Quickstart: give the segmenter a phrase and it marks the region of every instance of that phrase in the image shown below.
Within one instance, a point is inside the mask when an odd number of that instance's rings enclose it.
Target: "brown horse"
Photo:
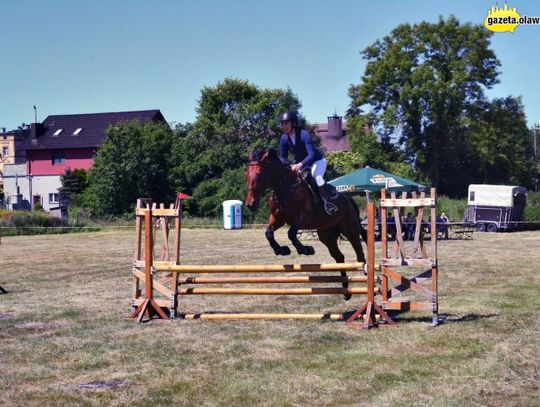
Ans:
[[[338,241],[340,234],[346,237],[352,246],[359,262],[366,262],[361,243],[361,237],[367,242],[367,235],[361,224],[358,208],[352,199],[340,194],[332,202],[339,208],[336,214],[328,215],[322,206],[314,207],[311,191],[306,181],[279,160],[275,149],[265,149],[256,150],[249,156],[249,163],[246,169],[246,182],[247,188],[246,205],[252,212],[257,210],[263,193],[270,188],[273,192],[268,201],[270,215],[265,235],[276,255],[289,255],[291,252],[288,246],[282,246],[277,243],[274,237],[274,232],[286,224],[289,225],[288,236],[299,254],[311,255],[315,253],[313,247],[303,245],[297,238],[298,231],[302,229],[316,229],[321,242],[327,246],[330,254],[337,263],[343,263],[345,259],[343,253],[339,250]],[[344,288],[348,287],[348,283],[343,283]],[[341,272],[341,276],[346,276],[346,272]],[[349,300],[350,295],[344,297]]]

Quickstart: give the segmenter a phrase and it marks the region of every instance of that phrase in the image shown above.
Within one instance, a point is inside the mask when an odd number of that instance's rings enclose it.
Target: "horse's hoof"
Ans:
[[[302,247],[297,247],[297,251],[299,255],[314,255],[315,253],[315,251],[313,247],[311,246],[300,246]]]
[[[291,251],[289,247],[287,246],[282,246],[275,250],[275,254],[277,255],[281,255],[285,256],[286,255],[290,255],[291,253]]]
[[[345,301],[349,301],[352,297],[352,295],[350,294],[346,294],[345,296],[344,294],[344,299]]]

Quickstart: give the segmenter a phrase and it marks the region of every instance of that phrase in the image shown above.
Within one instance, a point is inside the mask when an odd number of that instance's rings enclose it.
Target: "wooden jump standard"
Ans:
[[[427,197],[425,192],[421,192],[419,198],[414,191],[411,198],[407,198],[407,192],[403,193],[401,198],[396,198],[396,193],[392,192],[388,199],[384,188],[381,192],[381,215],[382,285],[381,289],[383,309],[399,312],[414,310],[432,312],[432,324],[436,326],[439,322],[438,313],[438,276],[436,206],[436,191],[433,187]],[[410,226],[414,226],[414,239],[411,250],[407,252],[402,233],[403,224],[401,220],[405,208],[413,208],[416,215],[416,221]],[[395,235],[393,251],[389,254],[387,212],[392,210],[394,221]],[[423,267],[425,271],[413,277],[405,276],[398,271],[412,269]],[[423,221],[425,207],[429,209],[430,222],[426,225]],[[427,230],[430,235],[430,245],[429,252],[424,240],[424,234]],[[415,295],[404,298],[399,295],[405,293]],[[421,285],[428,282],[429,286]]]
[[[289,265],[179,265],[181,214],[181,199],[177,199],[175,207],[168,209],[157,209],[150,200],[139,200],[137,206],[137,247],[133,270],[134,280],[134,298],[131,304],[136,308],[130,317],[141,322],[144,317],[167,319],[177,317],[188,319],[217,320],[244,319],[302,319],[345,320],[349,325],[367,328],[376,326],[380,323],[394,324],[386,312],[375,303],[375,294],[380,292],[380,288],[375,286],[374,239],[374,207],[371,202],[368,207],[368,263],[346,263]],[[344,295],[367,294],[366,301],[357,311],[349,314],[245,314],[186,314],[178,313],[178,296],[193,295]],[[152,216],[159,217],[163,234],[162,259],[168,258],[168,224],[170,219],[175,219],[176,224],[174,261],[155,261],[153,245],[154,239]],[[186,287],[186,285],[231,284],[283,284],[344,283],[365,283],[366,287],[310,287],[306,288],[212,287]],[[345,277],[329,275],[245,277],[241,276],[225,277],[212,277],[184,276],[180,279],[179,274],[193,274],[232,273],[236,274],[257,273],[296,273],[301,272],[320,273],[341,271],[359,272],[363,275]],[[145,240],[144,261],[141,257],[142,227],[141,218],[144,219]],[[170,289],[165,283],[154,279],[154,275],[168,275],[168,281],[173,281]],[[169,298],[167,300],[156,300],[153,296],[154,289]],[[141,298],[140,281],[145,283],[145,296]],[[162,309],[169,308],[169,315]],[[354,321],[361,319],[363,322],[359,324]],[[367,267],[367,275],[363,274]]]

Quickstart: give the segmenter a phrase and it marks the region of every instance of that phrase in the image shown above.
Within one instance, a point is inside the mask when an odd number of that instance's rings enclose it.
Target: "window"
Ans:
[[[5,147],[2,147],[2,155],[3,157],[7,157],[8,155],[9,150],[7,146],[3,146]]]
[[[474,202],[475,200],[475,191],[470,191],[469,197],[469,201]]]
[[[62,165],[66,163],[65,156],[65,152],[63,151],[53,151],[52,156],[52,164],[55,165]]]
[[[82,128],[77,128],[73,133],[73,135],[78,135],[82,130]]]
[[[49,193],[49,204],[55,204],[59,203],[59,193]]]
[[[56,130],[53,134],[53,136],[57,136],[60,135],[63,130],[64,129],[59,128],[61,129]]]

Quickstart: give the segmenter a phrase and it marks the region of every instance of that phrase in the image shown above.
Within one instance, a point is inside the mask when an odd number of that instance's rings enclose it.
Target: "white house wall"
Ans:
[[[31,196],[40,195],[40,203],[45,211],[49,212],[51,208],[59,207],[58,202],[54,203],[49,203],[49,194],[54,193],[58,193],[58,190],[61,186],[60,175],[56,175],[26,176],[26,164],[13,164],[4,166],[4,190],[6,198],[7,209],[30,209],[30,204],[32,201]]]
[[[60,203],[56,202],[54,203],[49,203],[49,194],[54,193],[58,194],[58,190],[61,186],[60,175],[52,175],[48,176],[35,176],[31,177],[32,187],[32,196],[40,195],[41,199],[41,205],[45,211],[49,212],[51,208],[58,207]]]
[[[6,208],[10,210],[17,209],[30,209],[29,188],[29,181],[26,175],[26,164],[9,164],[4,166],[4,172],[3,177]]]

